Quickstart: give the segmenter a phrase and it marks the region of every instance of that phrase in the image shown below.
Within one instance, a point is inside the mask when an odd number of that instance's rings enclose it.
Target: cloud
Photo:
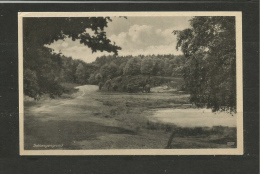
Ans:
[[[132,42],[137,42],[141,43],[147,39],[152,36],[153,30],[152,32],[153,28],[152,26],[144,25],[138,26],[140,25],[135,25],[131,26],[128,32],[129,37],[130,37]]]
[[[137,49],[133,52],[134,51],[125,50],[121,50],[119,51],[119,55],[131,55],[135,56],[140,55],[150,55],[154,54],[155,55],[160,54],[162,55],[167,54],[171,54],[178,55],[182,54],[182,52],[175,49],[176,45],[175,44],[171,44],[169,45],[164,45],[154,46],[150,46],[146,48],[142,49]]]
[[[128,43],[127,38],[128,38],[128,34],[124,32],[122,32],[118,35],[113,35],[108,38],[113,42],[117,42],[115,43],[120,46],[124,45]]]
[[[63,41],[64,40],[60,40],[56,42],[47,47],[54,49],[55,54],[56,53],[60,53],[61,52],[64,56],[68,57],[72,57],[74,59],[80,59],[88,63],[95,61],[96,57],[99,57],[103,55],[110,55],[113,53],[103,52],[98,52],[92,53],[92,50],[86,46],[82,44],[80,44],[79,40],[73,41],[72,40],[67,38]]]
[[[175,30],[181,30],[190,26],[188,20],[192,17],[128,17],[127,19],[115,17],[112,17],[113,21],[108,23],[108,27],[105,29],[108,38],[117,45],[123,49],[118,51],[118,55],[137,55],[141,54],[145,55],[154,54],[183,54],[179,51],[175,50],[176,44],[176,36],[172,33],[174,29]],[[78,40],[72,41],[69,37],[64,40],[59,40],[48,46],[49,47],[54,49],[56,53],[60,52],[64,55],[76,59],[80,59],[86,62],[91,62],[95,61],[96,57],[104,55],[110,55],[114,53],[100,52],[92,53],[91,49],[86,46],[82,45]],[[94,33],[92,30],[88,29],[85,31],[92,36]]]
[[[65,48],[68,47],[68,43],[66,42],[64,42],[60,45]]]
[[[67,48],[62,50],[62,54],[68,57],[71,57],[75,59],[80,59],[88,63],[95,61],[96,57],[99,57],[103,55],[109,55],[113,53],[103,52],[98,52],[92,53],[92,50],[86,46],[79,46],[75,45],[75,46]]]
[[[189,27],[189,21],[191,18],[191,16],[149,16],[138,16],[140,17],[132,16],[128,16],[127,19],[123,18],[116,17],[112,17],[112,22],[108,22],[108,27],[104,29],[107,33],[108,38],[112,35],[118,35],[119,33],[128,31],[131,26],[136,25],[140,25],[138,26],[145,25],[150,25],[157,29],[162,29],[169,28],[173,27],[176,30],[182,30]]]
[[[87,33],[91,36],[95,36],[95,32],[92,30],[87,28],[85,31]]]
[[[116,42],[117,45],[122,47],[122,50],[118,52],[121,55],[130,55],[146,54],[144,55],[151,54],[181,54],[181,52],[180,52],[175,49],[176,45],[176,36],[172,33],[174,29],[175,28],[168,28],[163,30],[161,29],[157,29],[150,25],[134,25],[129,28],[128,32],[121,32],[120,34],[109,37],[110,40]]]
[[[117,35],[112,35],[108,38],[113,42],[117,42],[115,43],[123,49],[118,51],[118,54],[122,56],[128,55],[132,55],[134,56],[142,54],[142,55],[163,54],[183,54],[175,49],[176,45],[176,36],[173,35],[172,31],[174,30],[173,28],[161,29],[157,29],[150,25],[131,25],[127,32],[122,32]],[[51,45],[49,47],[54,49],[56,53],[61,52],[64,56],[71,57],[75,59],[80,59],[84,61],[89,63],[95,61],[96,57],[99,57],[103,55],[111,55],[114,53],[109,53],[105,51],[103,52],[97,51],[99,52],[92,53],[92,50],[86,46],[80,44],[79,40],[73,41],[69,38],[66,38],[64,41],[60,40],[55,42]]]

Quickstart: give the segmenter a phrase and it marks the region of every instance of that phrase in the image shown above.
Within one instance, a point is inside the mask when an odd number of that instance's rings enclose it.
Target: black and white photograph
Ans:
[[[243,94],[242,71],[242,12],[215,12],[210,12],[22,12],[18,13],[19,69],[19,119],[20,155],[243,155]]]

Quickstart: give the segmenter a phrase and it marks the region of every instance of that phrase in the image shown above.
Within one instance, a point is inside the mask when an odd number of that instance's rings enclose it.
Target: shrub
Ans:
[[[24,72],[24,94],[35,99],[35,100],[39,98],[40,93],[38,85],[38,80],[36,74],[36,72],[29,69],[25,69]]]

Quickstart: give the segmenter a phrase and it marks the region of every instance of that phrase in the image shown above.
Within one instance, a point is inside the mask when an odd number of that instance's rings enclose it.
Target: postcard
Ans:
[[[19,70],[19,115],[20,155],[243,155],[243,112],[242,47],[242,12],[224,12],[213,11],[209,12],[18,12]]]

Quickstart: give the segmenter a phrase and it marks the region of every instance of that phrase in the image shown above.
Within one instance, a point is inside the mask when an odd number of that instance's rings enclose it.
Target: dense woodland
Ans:
[[[65,63],[64,67],[69,66],[74,68],[67,70],[66,68],[64,75],[69,71],[75,71],[74,76],[71,72],[69,78],[75,82],[79,82],[83,85],[83,81],[78,77],[84,74],[86,73],[82,73],[85,65],[87,64],[81,61],[70,66],[69,64],[76,61],[72,60],[64,61],[66,59],[59,54],[54,54],[52,49],[45,47],[51,44],[55,41],[67,38],[71,38],[73,41],[78,40],[84,45],[89,47],[93,52],[102,51],[113,52],[115,55],[121,48],[112,43],[106,36],[104,29],[111,20],[109,17],[97,17],[75,18],[54,18],[23,18],[23,39],[24,77],[24,94],[37,99],[44,94],[49,94],[51,98],[62,95],[64,91],[61,85],[62,80],[60,71],[62,71],[62,65]],[[94,32],[94,36],[93,36],[86,32],[86,29],[90,29]],[[75,76],[77,73],[79,76]]]
[[[213,16],[211,17],[195,17],[190,20],[191,28],[180,31],[173,31],[177,36],[177,41],[176,49],[181,48],[181,49],[185,56],[185,63],[183,69],[183,77],[186,83],[185,87],[191,95],[191,102],[194,102],[198,106],[212,108],[213,111],[221,111],[236,112],[236,40],[235,21],[235,17],[231,16]]]
[[[72,57],[66,57],[60,54],[54,54],[49,54],[50,58],[60,60],[56,62],[56,66],[55,70],[49,72],[53,78],[55,73],[55,80],[56,84],[51,84],[50,88],[56,86],[57,95],[61,95],[64,89],[59,84],[64,82],[80,84],[88,84],[97,85],[104,84],[108,81],[117,77],[121,77],[138,76],[138,80],[143,82],[144,81],[152,76],[169,77],[182,77],[181,71],[184,63],[184,56],[164,55],[152,55],[146,56],[142,55],[136,56],[105,56],[97,57],[93,63],[87,63],[81,60],[75,59],[70,58]],[[31,88],[37,84],[30,83],[32,82],[36,83],[38,77],[34,76],[33,78],[33,72],[26,70],[25,73],[25,80],[34,79],[34,80],[28,83],[33,84],[29,89],[33,92]],[[134,82],[138,81],[129,79],[127,81],[121,84],[127,86],[129,83],[139,85],[143,85]],[[120,88],[123,87],[119,84],[116,85]],[[45,78],[50,78],[47,73]],[[128,91],[125,89],[121,91]],[[31,94],[32,98],[34,93]],[[25,89],[28,89],[27,85]],[[35,89],[35,93],[36,91],[39,89]],[[51,95],[53,97],[56,95]],[[48,83],[45,86],[50,83],[45,82]],[[40,77],[44,78],[43,76]]]
[[[236,60],[235,21],[235,17],[223,17],[193,17],[190,21],[191,27],[181,31],[172,31],[177,37],[177,44],[176,49],[181,49],[184,55],[182,56],[167,55],[133,56],[117,56],[117,51],[121,49],[110,41],[103,30],[111,20],[109,17],[73,18],[28,18],[24,20],[24,94],[36,99],[44,94],[48,94],[52,97],[59,96],[64,92],[61,82],[67,82],[81,84],[100,84],[106,86],[106,82],[111,79],[126,83],[130,83],[125,77],[140,77],[135,80],[158,76],[163,77],[182,77],[185,82],[183,89],[186,89],[191,95],[191,102],[195,103],[198,107],[203,107],[212,108],[213,111],[225,111],[236,112]],[[67,37],[73,40],[78,39],[83,44],[91,48],[93,52],[100,51],[114,52],[115,56],[106,56],[98,57],[95,62],[88,64],[80,60],[77,60],[54,53],[47,45]],[[84,31],[87,27],[95,32],[94,38]],[[142,85],[138,83],[134,85]]]
[[[124,75],[129,76],[143,75],[150,76],[166,76],[181,77],[180,70],[183,65],[184,56],[164,55],[150,55],[148,56],[140,55],[138,56],[105,56],[99,57],[91,64],[97,66],[98,70],[90,74],[88,81],[91,84],[96,84],[101,81],[105,81],[120,76]]]

